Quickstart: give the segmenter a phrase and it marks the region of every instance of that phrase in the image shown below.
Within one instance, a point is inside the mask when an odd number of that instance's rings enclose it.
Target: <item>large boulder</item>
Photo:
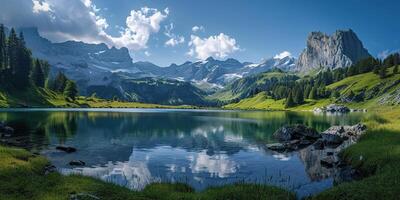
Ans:
[[[328,112],[333,112],[331,113],[336,112],[343,113],[350,112],[350,109],[348,107],[341,105],[331,104],[327,106],[325,110]]]
[[[76,148],[67,146],[57,146],[56,149],[62,151],[69,153],[71,153],[76,152]]]
[[[309,140],[315,140],[321,137],[321,135],[313,128],[308,127],[301,124],[295,124],[297,125],[292,125],[284,126],[279,129],[273,134],[275,138],[279,140],[279,141],[283,141],[287,142],[287,141],[299,139],[302,140],[306,139]]]

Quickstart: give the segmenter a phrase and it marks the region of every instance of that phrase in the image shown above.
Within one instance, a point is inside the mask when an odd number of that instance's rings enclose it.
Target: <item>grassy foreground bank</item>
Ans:
[[[250,199],[270,199],[274,200],[283,199],[290,200],[295,198],[293,194],[276,187],[268,186],[244,184],[229,185],[224,187],[210,188],[202,192],[196,192],[190,187],[184,184],[175,184],[157,183],[149,185],[142,191],[138,192],[129,190],[129,189],[88,177],[74,175],[70,176],[64,176],[55,172],[45,175],[45,168],[49,163],[44,157],[32,154],[24,150],[0,146],[0,200],[11,200],[32,199],[37,200],[69,200],[71,196],[75,194],[87,194],[94,195],[100,199],[117,200],[127,200],[131,199],[138,200],[174,200],[178,199],[199,200],[224,200],[229,199],[233,200]]]
[[[360,180],[338,185],[312,198],[315,199],[325,200],[346,199],[369,199],[373,200],[382,199],[400,199],[400,109],[397,105],[392,107],[386,107],[376,108],[370,112],[375,114],[368,115],[363,122],[367,124],[369,131],[360,140],[357,144],[353,145],[346,149],[341,154],[342,158],[356,168],[360,170],[364,178]]]

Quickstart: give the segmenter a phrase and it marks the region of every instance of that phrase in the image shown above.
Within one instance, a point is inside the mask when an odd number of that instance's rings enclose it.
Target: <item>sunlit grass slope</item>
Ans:
[[[382,79],[377,75],[371,72],[348,77],[342,80],[327,86],[329,89],[336,90],[342,95],[347,95],[351,92],[357,94],[363,92],[366,96],[366,100],[359,102],[341,103],[353,108],[360,108],[373,109],[377,107],[388,106],[392,105],[391,95],[396,91],[400,91],[400,74],[392,74],[393,68],[388,69],[388,75],[386,78]],[[224,108],[231,109],[255,109],[280,110],[284,109],[284,99],[276,101],[270,98],[263,92],[249,98],[243,99],[237,103],[225,105]],[[291,110],[311,110],[315,107],[325,106],[331,103],[336,103],[332,97],[327,99],[314,100],[306,99],[304,104],[289,109]],[[380,102],[384,97],[388,97],[384,102]]]

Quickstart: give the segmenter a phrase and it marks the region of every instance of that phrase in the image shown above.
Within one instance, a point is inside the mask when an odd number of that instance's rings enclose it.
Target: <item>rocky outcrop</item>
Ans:
[[[306,49],[301,53],[298,60],[296,64],[296,71],[307,72],[320,69],[320,67],[334,69],[338,68],[347,67],[358,61],[362,59],[371,56],[365,48],[364,48],[362,43],[354,32],[350,29],[348,30],[339,30],[335,32],[332,36],[330,36],[321,32],[313,32],[308,36]]]
[[[313,140],[317,139],[321,137],[319,133],[313,128],[311,128],[301,124],[297,124],[295,125],[283,126],[274,133],[274,137],[280,141],[284,141],[285,142],[298,139],[305,140]]]
[[[279,140],[279,143],[267,144],[266,147],[271,150],[279,152],[292,151],[301,149],[307,147],[311,145],[317,150],[322,150],[326,148],[335,148],[345,143],[353,143],[358,140],[361,135],[366,132],[366,126],[362,124],[358,124],[353,126],[333,126],[321,133],[318,133],[315,129],[307,127],[303,125],[297,124],[298,125],[285,126],[279,129],[273,134],[275,138]]]
[[[324,112],[337,113],[346,113],[352,111],[352,110],[345,106],[343,105],[331,104],[325,107],[318,108],[318,107],[313,109],[313,112],[318,113]],[[359,111],[354,109],[353,109],[353,111]]]

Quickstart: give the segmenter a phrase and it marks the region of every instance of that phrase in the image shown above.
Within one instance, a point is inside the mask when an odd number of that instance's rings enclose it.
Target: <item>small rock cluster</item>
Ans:
[[[11,127],[7,126],[4,122],[0,122],[0,137],[11,137],[14,132],[14,129]]]
[[[317,107],[313,109],[313,112],[316,113],[321,113],[325,112],[332,113],[339,113],[356,112],[367,112],[367,109],[351,109],[343,105],[331,104],[325,107]]]
[[[295,125],[285,126],[276,131],[274,135],[279,141],[279,143],[272,144],[268,144],[266,148],[280,153],[298,150],[301,158],[306,164],[307,171],[311,176],[316,178],[321,177],[333,176],[335,183],[350,181],[359,177],[358,171],[352,168],[338,156],[339,152],[357,141],[366,131],[366,126],[362,124],[357,124],[353,126],[333,126],[320,133],[313,129],[300,124]]]
[[[296,150],[313,145],[314,149],[321,150],[327,147],[335,148],[340,145],[345,141],[350,140],[354,141],[358,139],[366,130],[366,126],[362,124],[358,124],[353,126],[333,126],[321,133],[320,133],[314,129],[300,124],[285,126],[280,128],[273,134],[275,138],[279,140],[279,143],[269,144],[267,146],[268,149],[279,152],[287,152]]]

